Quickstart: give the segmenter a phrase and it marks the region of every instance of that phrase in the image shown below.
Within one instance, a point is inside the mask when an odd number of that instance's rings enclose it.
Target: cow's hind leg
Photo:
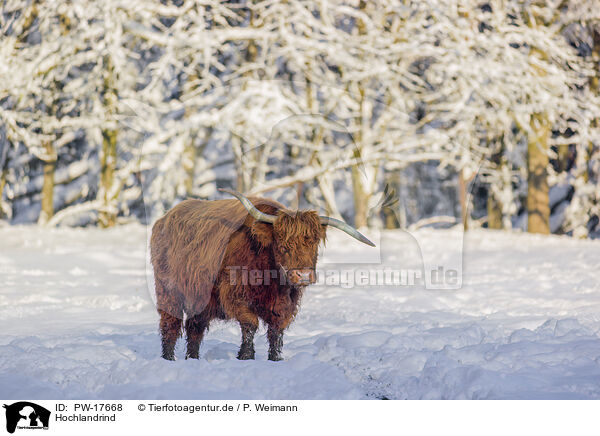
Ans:
[[[208,322],[205,314],[199,314],[185,320],[185,326],[187,341],[187,346],[186,359],[190,358],[199,359],[199,347],[204,334],[208,327]]]
[[[181,333],[183,314],[183,308],[181,296],[176,292],[168,290],[160,280],[156,279],[157,308],[160,316],[159,327],[161,336],[162,350],[162,358],[169,360],[175,360],[175,353],[174,353],[176,342]]]
[[[182,321],[182,315],[178,316],[175,316],[166,311],[159,309],[160,319],[159,327],[160,327],[162,350],[162,358],[169,360],[175,360],[175,356],[174,352],[177,339],[181,333]]]

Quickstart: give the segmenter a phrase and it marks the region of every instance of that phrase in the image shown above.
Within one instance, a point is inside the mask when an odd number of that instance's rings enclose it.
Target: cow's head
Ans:
[[[326,240],[326,226],[334,226],[360,241],[371,246],[376,246],[355,229],[342,221],[324,216],[319,216],[316,211],[293,211],[281,209],[274,215],[263,213],[254,206],[251,201],[241,194],[232,190],[221,189],[221,191],[229,193],[237,198],[244,206],[255,220],[251,230],[254,238],[264,247],[271,247],[278,267],[285,276],[288,283],[296,287],[305,286],[316,281],[315,271],[317,259],[319,242]]]

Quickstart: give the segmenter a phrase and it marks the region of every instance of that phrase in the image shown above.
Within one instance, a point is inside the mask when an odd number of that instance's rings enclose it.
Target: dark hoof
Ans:
[[[174,355],[164,355],[163,353],[162,357],[163,359],[171,361],[175,361],[176,360]]]
[[[268,360],[275,361],[282,361],[283,359],[284,358],[280,355],[269,355],[268,358]]]
[[[255,355],[254,351],[242,352],[241,350],[238,354],[237,359],[240,360],[251,360],[255,359]]]
[[[186,355],[185,359],[187,360],[188,359],[199,359],[199,355],[197,354],[188,354],[190,355]]]

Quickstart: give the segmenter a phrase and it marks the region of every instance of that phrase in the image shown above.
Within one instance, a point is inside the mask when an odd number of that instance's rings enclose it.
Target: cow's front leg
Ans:
[[[274,361],[279,361],[283,359],[281,355],[283,343],[283,330],[275,327],[269,324],[268,328],[267,335],[269,343],[269,348],[268,359]]]
[[[254,336],[257,329],[257,324],[247,323],[240,323],[242,334],[242,341],[239,352],[237,358],[240,360],[247,360],[255,358],[254,341]]]

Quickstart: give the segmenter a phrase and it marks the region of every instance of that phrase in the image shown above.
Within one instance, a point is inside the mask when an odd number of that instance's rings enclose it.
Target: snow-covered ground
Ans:
[[[47,399],[51,398],[146,399],[218,398],[281,399],[375,399],[600,398],[600,242],[477,230],[466,234],[464,252],[464,286],[460,290],[433,291],[420,287],[368,286],[345,288],[338,286],[314,286],[306,290],[299,315],[285,335],[284,362],[268,362],[264,328],[256,337],[257,361],[239,361],[235,358],[240,338],[236,323],[214,323],[202,346],[200,360],[183,360],[183,342],[178,343],[176,363],[160,359],[156,314],[146,281],[146,229],[135,224],[110,230],[88,229],[42,229],[34,227],[0,227],[0,398]],[[413,239],[400,231],[383,233],[382,252],[384,263],[405,268],[419,268],[419,255]],[[461,255],[459,247],[447,242],[453,231],[422,230],[418,239],[431,250],[450,258]],[[335,255],[349,250],[348,236],[330,230],[326,253]]]

